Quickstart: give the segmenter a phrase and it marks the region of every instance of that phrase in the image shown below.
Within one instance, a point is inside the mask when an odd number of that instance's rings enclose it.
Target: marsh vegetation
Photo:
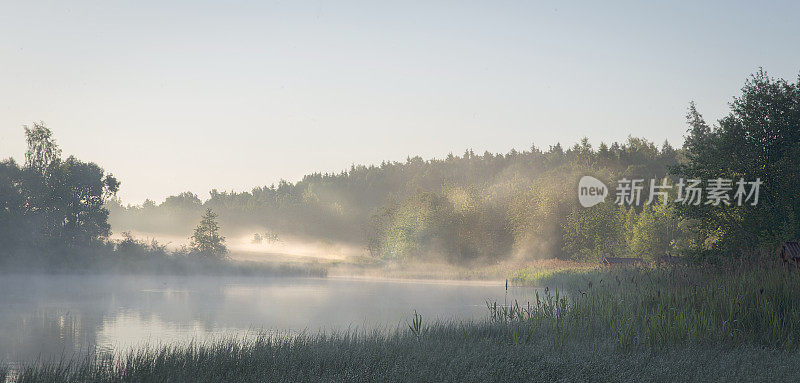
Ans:
[[[19,370],[18,381],[252,381],[277,380],[328,381],[512,381],[604,381],[627,380],[735,381],[793,380],[798,372],[798,307],[800,300],[793,292],[800,284],[800,278],[772,265],[752,265],[729,270],[693,268],[558,271],[537,281],[553,287],[537,291],[525,301],[499,302],[489,300],[483,318],[463,320],[429,320],[425,311],[406,314],[406,322],[389,331],[359,329],[303,332],[295,335],[269,334],[185,345],[143,348],[131,352],[57,363],[30,365]]]

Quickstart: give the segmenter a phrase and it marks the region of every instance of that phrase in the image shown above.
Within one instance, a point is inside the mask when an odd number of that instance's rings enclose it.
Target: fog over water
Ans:
[[[0,278],[0,360],[13,365],[38,360],[56,360],[63,356],[83,356],[90,347],[109,352],[124,351],[144,345],[185,344],[193,340],[203,341],[220,337],[254,335],[260,332],[295,333],[303,331],[362,329],[391,329],[405,325],[415,310],[424,315],[424,321],[485,319],[487,312],[485,300],[503,302],[506,298],[503,284],[494,282],[455,282],[344,278],[257,278],[251,277],[145,276],[5,275]],[[518,299],[521,304],[533,298],[534,288],[509,288],[507,300]]]

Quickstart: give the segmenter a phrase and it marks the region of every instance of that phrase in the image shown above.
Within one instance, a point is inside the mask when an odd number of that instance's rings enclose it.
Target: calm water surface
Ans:
[[[50,360],[84,355],[89,347],[109,352],[124,351],[145,345],[171,344],[210,340],[228,336],[243,336],[266,332],[290,333],[342,329],[393,329],[409,321],[414,309],[424,315],[425,320],[466,320],[487,318],[486,300],[503,302],[506,297],[503,283],[451,282],[332,278],[178,277],[170,276],[79,276],[11,275],[0,278],[0,362],[12,365],[39,360]],[[508,301],[516,299],[522,304],[533,299],[533,288],[509,288]]]

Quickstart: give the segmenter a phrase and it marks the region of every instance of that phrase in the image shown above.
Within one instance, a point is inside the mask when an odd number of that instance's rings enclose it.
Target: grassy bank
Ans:
[[[524,268],[518,268],[506,274],[510,283],[519,286],[544,286],[548,283],[553,283],[552,278],[558,275],[561,278],[576,278],[583,274],[592,271],[600,270],[600,266],[595,263],[588,263],[574,262],[552,259],[550,260],[543,260],[536,262],[527,264]]]
[[[530,282],[557,291],[535,302],[522,304],[509,308],[496,309],[492,316],[522,318],[532,326],[546,326],[551,336],[559,338],[591,338],[612,339],[621,350],[640,346],[649,347],[682,346],[692,343],[707,345],[723,344],[732,346],[750,344],[779,349],[797,350],[800,343],[800,274],[770,265],[751,265],[744,267],[721,269],[707,266],[666,268],[600,269],[564,270],[541,276]]]
[[[600,339],[590,342],[570,341],[556,349],[548,339],[536,334],[524,341],[517,341],[511,337],[508,324],[486,322],[466,325],[452,323],[423,326],[418,333],[409,329],[386,335],[378,333],[350,333],[307,335],[292,339],[263,337],[247,341],[231,341],[193,347],[143,350],[115,360],[69,364],[36,365],[22,370],[16,381],[21,382],[223,382],[298,381],[321,382],[344,381],[366,382],[383,381],[412,381],[416,382],[553,381],[794,381],[800,372],[800,354],[793,352],[781,351],[749,345],[669,348],[656,350],[647,348],[620,352],[614,342]]]
[[[467,323],[453,322],[429,323],[425,317],[408,317],[408,327],[386,332],[344,332],[249,338],[194,346],[142,350],[116,357],[92,358],[74,363],[36,364],[22,369],[15,380],[22,382],[73,381],[118,382],[131,381],[457,381],[788,381],[795,381],[800,374],[800,295],[800,276],[772,266],[753,266],[724,270],[710,267],[654,268],[605,270],[593,268],[562,270],[537,277],[536,283],[547,287],[535,301],[503,306],[489,301],[487,320]]]
[[[446,263],[435,263],[415,262],[403,263],[389,262],[367,257],[353,257],[345,261],[328,263],[330,275],[339,276],[358,276],[384,278],[409,279],[460,280],[502,281],[509,278],[512,283],[515,277],[519,280],[519,285],[526,285],[535,279],[529,277],[534,274],[541,275],[567,270],[581,270],[587,268],[596,268],[595,264],[583,263],[554,259],[538,260],[534,261],[526,260],[510,260],[487,264],[480,263],[467,266],[458,266]]]

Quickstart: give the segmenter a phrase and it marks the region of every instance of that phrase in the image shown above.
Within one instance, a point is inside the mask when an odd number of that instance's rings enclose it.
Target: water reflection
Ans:
[[[393,328],[404,323],[415,309],[426,316],[426,320],[447,319],[469,320],[483,318],[487,313],[484,302],[488,300],[504,301],[505,293],[503,284],[453,282],[442,283],[352,279],[199,277],[65,276],[46,276],[12,275],[0,277],[0,360],[9,364],[82,356],[91,348],[111,352],[149,345],[187,343],[193,340],[202,342],[228,336],[240,336],[265,331],[285,333],[354,328]],[[521,303],[531,300],[534,289],[514,288],[509,291],[508,300],[518,299]]]

